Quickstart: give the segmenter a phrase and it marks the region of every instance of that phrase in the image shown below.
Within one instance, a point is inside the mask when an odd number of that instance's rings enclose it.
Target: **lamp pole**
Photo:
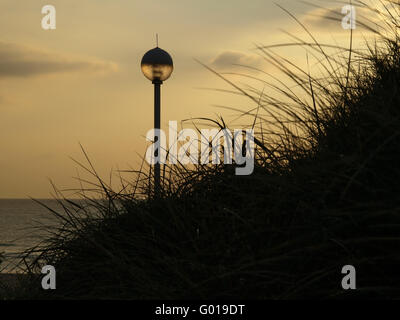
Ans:
[[[160,174],[161,176],[160,167],[160,157],[161,149],[160,151],[161,146],[160,141],[161,137],[160,132],[160,104],[161,87],[162,81],[158,79],[154,79],[152,83],[154,84],[154,130],[155,128],[154,135],[154,140],[156,143],[156,149],[155,153],[156,162],[154,166],[154,192],[156,197],[159,197],[160,193]]]
[[[161,147],[160,116],[161,84],[169,78],[173,70],[173,62],[171,56],[165,51],[158,47],[158,42],[157,47],[148,51],[143,57],[141,63],[141,69],[145,77],[153,82],[154,88],[154,152],[153,156],[155,161],[154,162],[154,196],[159,198],[161,189],[160,169],[161,155]]]

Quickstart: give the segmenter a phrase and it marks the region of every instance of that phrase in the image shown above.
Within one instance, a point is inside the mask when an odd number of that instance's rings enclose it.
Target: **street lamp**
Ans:
[[[160,193],[160,153],[161,155],[160,144],[160,92],[161,84],[170,77],[173,70],[173,62],[171,57],[168,53],[157,46],[157,47],[148,51],[143,57],[141,63],[141,69],[146,78],[148,78],[154,85],[154,134],[155,152],[153,156],[155,157],[154,174],[154,192],[157,197]]]

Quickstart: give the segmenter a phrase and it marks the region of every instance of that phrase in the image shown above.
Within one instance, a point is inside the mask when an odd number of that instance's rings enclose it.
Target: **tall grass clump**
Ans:
[[[319,67],[325,76],[316,76],[275,53],[272,46],[258,46],[257,50],[269,63],[279,69],[287,80],[262,81],[266,89],[262,90],[252,87],[240,87],[222,74],[215,73],[231,84],[235,92],[250,98],[255,107],[241,115],[253,117],[250,126],[256,131],[255,170],[251,176],[236,176],[232,165],[204,166],[164,165],[161,197],[152,196],[151,169],[143,166],[136,174],[137,179],[132,182],[121,177],[121,188],[117,192],[97,174],[87,155],[87,165],[80,165],[95,177],[94,182],[82,180],[81,201],[59,200],[62,210],[48,209],[60,219],[60,227],[50,229],[46,241],[26,253],[24,260],[26,271],[31,277],[19,295],[23,298],[211,299],[226,298],[287,299],[308,298],[400,298],[400,197],[400,90],[400,45],[398,17],[392,10],[398,10],[397,4],[386,2],[380,13],[385,29],[366,22],[359,24],[375,34],[377,41],[368,43],[367,50],[324,46],[309,33],[311,42],[297,38],[291,43],[306,48],[310,57],[321,59]],[[44,264],[55,265],[57,272],[57,290],[44,292],[40,287],[39,273]],[[341,288],[342,266],[350,264],[357,269],[357,290],[346,291]],[[226,127],[223,119],[213,122],[221,129]],[[87,196],[92,191],[100,192],[100,197]]]

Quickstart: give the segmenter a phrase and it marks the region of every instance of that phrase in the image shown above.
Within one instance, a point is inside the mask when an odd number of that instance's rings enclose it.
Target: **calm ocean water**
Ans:
[[[37,244],[43,237],[45,233],[36,228],[41,225],[54,225],[55,219],[46,208],[29,199],[0,199],[0,252],[4,252],[5,260],[0,267],[0,272],[8,272],[13,271],[13,268],[18,260],[18,257],[21,252]],[[56,200],[39,200],[54,209],[58,208]]]

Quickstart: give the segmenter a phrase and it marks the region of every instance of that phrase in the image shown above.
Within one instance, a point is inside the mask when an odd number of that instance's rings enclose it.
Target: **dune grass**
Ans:
[[[137,172],[137,179],[132,182],[121,179],[121,190],[115,191],[99,177],[87,156],[87,165],[80,164],[95,177],[94,181],[82,181],[89,187],[81,187],[82,201],[60,201],[63,211],[49,210],[60,219],[60,227],[49,229],[49,237],[39,246],[31,249],[25,254],[26,271],[31,277],[19,294],[18,298],[103,299],[207,299],[230,298],[236,299],[361,298],[400,298],[400,197],[400,42],[397,18],[382,12],[390,21],[384,34],[374,29],[381,41],[370,45],[368,52],[358,52],[350,48],[339,48],[342,55],[327,55],[327,48],[316,41],[309,42],[298,39],[295,44],[309,48],[309,55],[322,57],[321,67],[329,75],[321,78],[299,69],[293,63],[276,55],[270,47],[258,46],[259,52],[286,75],[289,80],[278,85],[266,82],[266,86],[285,96],[282,100],[252,87],[242,88],[226,79],[237,93],[247,96],[256,106],[245,114],[254,118],[250,126],[256,131],[256,167],[251,176],[234,176],[234,165],[198,166],[189,168],[182,165],[164,166],[161,198],[152,196],[151,169],[144,166]],[[57,271],[57,291],[43,291],[40,287],[39,272],[44,263],[54,265]],[[341,267],[348,264],[355,266],[357,273],[357,290],[344,291],[341,287]],[[102,198],[87,196],[89,192],[98,191]],[[293,89],[293,84],[304,94],[301,98]],[[227,127],[223,120],[217,120],[217,127]]]

